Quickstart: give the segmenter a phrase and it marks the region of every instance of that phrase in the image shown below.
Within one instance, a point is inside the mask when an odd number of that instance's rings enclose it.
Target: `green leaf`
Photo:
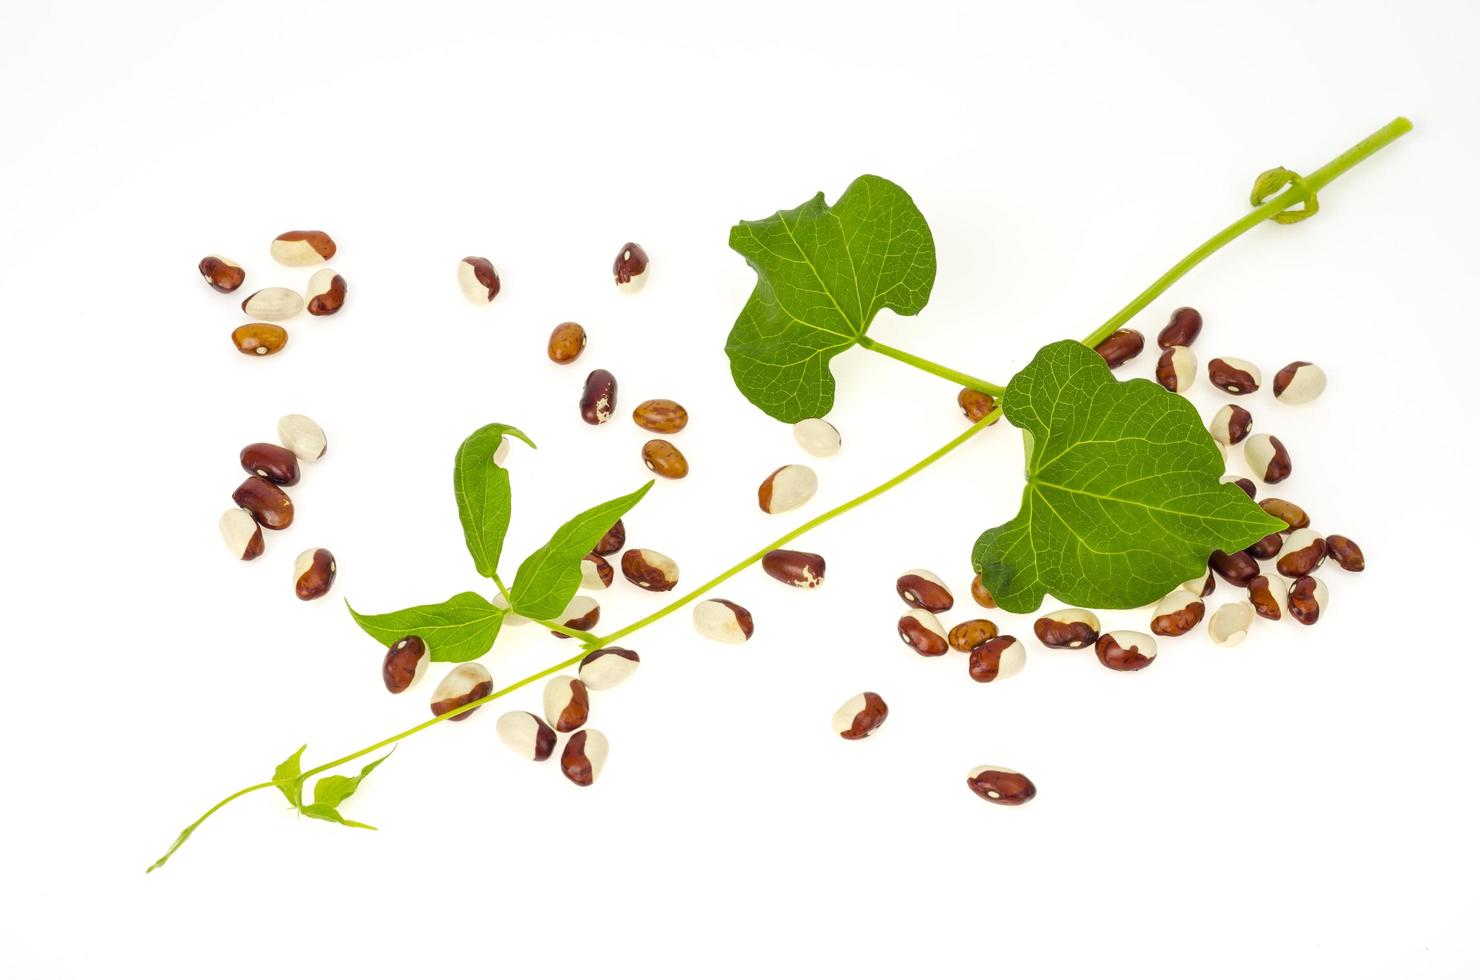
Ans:
[[[906,316],[917,314],[927,303],[936,273],[934,241],[923,215],[902,188],[878,176],[859,176],[830,208],[821,193],[799,207],[756,221],[743,221],[731,229],[730,244],[756,272],[759,281],[729,335],[726,348],[735,382],[744,396],[768,415],[786,422],[825,415],[833,405],[835,382],[828,365],[833,357],[860,342],[880,309],[886,307]]]
[[[511,513],[511,496],[508,472],[493,461],[493,456],[506,436],[516,437],[534,449],[532,441],[519,430],[505,424],[495,423],[479,428],[461,444],[456,455],[454,470],[454,492],[468,550],[480,575],[491,579],[496,572]]]
[[[391,755],[388,754],[364,766],[359,775],[351,777],[336,775],[322,776],[314,786],[314,803],[336,807],[355,793],[362,780]]]
[[[433,662],[462,662],[476,659],[492,648],[506,612],[477,593],[463,592],[441,603],[412,607],[394,612],[365,616],[346,604],[355,620],[365,632],[386,646],[408,635],[418,635],[427,646]]]
[[[551,619],[560,615],[579,587],[581,559],[590,553],[613,524],[643,498],[654,483],[650,481],[637,491],[590,508],[561,526],[544,545],[529,555],[520,566],[510,591],[511,604],[516,612],[532,619]]]
[[[363,829],[376,830],[374,826],[348,819],[342,816],[334,806],[319,803],[307,804],[301,808],[302,814],[311,818],[337,823],[347,827]]]
[[[295,808],[301,807],[302,786],[300,781],[301,769],[301,757],[308,746],[304,745],[278,765],[275,769],[272,782]]]
[[[1285,525],[1265,513],[1237,486],[1221,483],[1223,457],[1188,400],[1146,380],[1116,381],[1101,355],[1077,342],[1065,341],[1045,346],[1008,386],[1002,402],[1006,419],[1024,431],[1027,448],[1027,483],[1017,517],[983,534],[975,545],[972,561],[1001,609],[1020,614],[1036,610],[1047,592],[1065,603],[1093,608],[1132,608],[1157,600],[1184,581],[1203,575],[1211,550],[1237,551]]]

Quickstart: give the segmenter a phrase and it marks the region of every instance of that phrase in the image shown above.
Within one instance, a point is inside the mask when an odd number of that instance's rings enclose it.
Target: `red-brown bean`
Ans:
[[[232,498],[237,505],[249,511],[260,525],[271,530],[282,530],[291,525],[294,515],[293,502],[281,488],[260,476],[249,476],[234,492]]]

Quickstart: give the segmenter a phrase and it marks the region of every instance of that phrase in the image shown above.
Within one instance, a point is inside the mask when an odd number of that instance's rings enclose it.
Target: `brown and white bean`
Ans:
[[[305,307],[303,297],[296,291],[282,287],[269,287],[257,291],[245,298],[241,304],[242,312],[255,319],[266,321],[279,321],[289,319],[301,313]]]
[[[634,674],[640,663],[639,655],[633,650],[617,647],[607,647],[591,651],[578,664],[578,677],[587,689],[601,691],[616,687]]]
[[[1278,621],[1284,617],[1287,611],[1288,590],[1283,582],[1272,582],[1266,575],[1259,575],[1248,584],[1249,601],[1257,615],[1267,620]]]
[[[696,604],[692,616],[695,629],[702,636],[718,642],[737,644],[746,642],[753,634],[753,617],[747,609],[735,603],[721,599],[705,599]]]
[[[260,556],[264,550],[264,541],[261,528],[256,521],[251,512],[241,507],[234,507],[224,512],[218,521],[219,530],[226,547],[233,557],[243,561],[250,561]]]
[[[909,606],[937,613],[951,610],[954,601],[950,590],[940,578],[930,571],[923,569],[912,569],[903,574],[896,580],[896,592]]]
[[[339,312],[343,307],[347,294],[347,285],[345,279],[331,269],[323,269],[315,272],[310,279],[306,291],[308,314],[315,316],[328,316]]]
[[[975,681],[985,683],[1007,678],[1021,672],[1026,663],[1026,653],[1024,645],[1011,635],[999,635],[972,649],[968,656],[968,669],[970,677]]]
[[[591,372],[585,381],[579,405],[583,420],[592,425],[600,425],[609,420],[615,412],[616,406],[617,385],[615,377],[610,372],[603,369],[598,369]]]
[[[1250,581],[1260,573],[1257,561],[1245,552],[1240,551],[1230,554],[1216,549],[1211,555],[1209,561],[1211,568],[1226,581],[1238,588],[1245,588]]]
[[[584,787],[592,785],[600,775],[609,754],[609,743],[603,733],[594,729],[585,729],[575,733],[567,742],[561,754],[561,771],[575,785]]]
[[[444,715],[493,692],[493,679],[486,668],[475,662],[457,664],[439,683],[432,694],[430,708],[434,716]],[[464,721],[477,711],[476,707],[457,714],[448,720],[455,722]]]
[[[1295,579],[1308,575],[1321,565],[1328,555],[1327,540],[1308,528],[1302,528],[1294,531],[1284,538],[1284,543],[1276,561],[1276,569],[1281,576],[1290,579]]]
[[[1359,545],[1351,539],[1343,535],[1328,535],[1325,539],[1330,557],[1343,569],[1350,572],[1362,572],[1365,567],[1365,557]]]
[[[1308,527],[1310,522],[1308,514],[1299,506],[1283,498],[1269,497],[1259,501],[1259,506],[1269,515],[1283,521],[1288,525],[1285,533]]]
[[[997,604],[990,592],[985,586],[979,573],[973,579],[970,589],[973,600],[980,606],[984,608],[997,608]]]
[[[863,692],[849,699],[835,713],[832,720],[832,726],[835,733],[847,740],[859,740],[870,736],[884,723],[888,715],[887,705],[879,695],[873,692]]]
[[[794,438],[799,446],[810,455],[821,458],[831,457],[839,452],[841,445],[841,437],[836,428],[825,420],[817,418],[799,420],[793,427]]]
[[[594,598],[584,595],[577,595],[572,598],[556,621],[560,625],[573,630],[589,631],[600,621],[600,605]],[[552,635],[561,638],[569,638],[567,634],[552,630]]]
[[[948,634],[948,642],[951,648],[961,652],[969,652],[999,635],[996,623],[986,619],[977,618],[964,621],[951,628]]]
[[[1138,331],[1133,329],[1119,329],[1097,344],[1094,349],[1102,356],[1110,368],[1118,368],[1141,353],[1145,344],[1144,336]]]
[[[1281,482],[1289,477],[1292,471],[1292,463],[1286,447],[1277,437],[1266,433],[1256,433],[1244,442],[1244,452],[1246,461],[1256,477],[1266,484],[1273,484]]]
[[[934,657],[943,655],[949,648],[946,630],[933,613],[922,609],[911,609],[899,618],[897,625],[898,633],[902,641],[922,656]]]
[[[321,458],[325,454],[327,443],[322,429],[309,417],[299,414],[292,414],[282,417],[277,424],[277,431],[281,444],[302,461],[314,461]]]
[[[1210,616],[1208,630],[1210,639],[1216,644],[1222,646],[1235,646],[1243,641],[1252,625],[1255,614],[1254,606],[1250,602],[1242,600],[1223,604]]]
[[[1135,671],[1143,669],[1153,661],[1157,654],[1156,642],[1151,636],[1134,631],[1114,630],[1102,634],[1095,643],[1096,656],[1104,666],[1116,671]]]
[[[609,562],[600,554],[593,552],[582,559],[581,564],[582,587],[591,590],[603,590],[609,587],[614,579],[614,572]]]
[[[573,732],[585,725],[589,717],[589,697],[586,686],[578,677],[562,676],[551,677],[543,691],[543,706],[545,719],[559,733]]]
[[[689,420],[688,412],[681,404],[669,399],[649,399],[639,404],[633,411],[633,421],[639,427],[652,432],[663,434],[677,433],[685,428]]]
[[[501,290],[501,282],[495,267],[487,258],[476,256],[467,256],[458,263],[457,277],[460,290],[467,300],[476,305],[489,305]]]
[[[616,285],[627,292],[635,292],[641,289],[645,282],[649,271],[649,257],[641,246],[633,242],[627,242],[614,259],[612,271]]]
[[[620,551],[624,547],[626,538],[624,524],[619,518],[614,525],[606,532],[597,544],[594,550],[597,555],[608,556]]]
[[[241,325],[233,330],[231,336],[232,341],[238,351],[246,355],[262,357],[279,353],[288,343],[288,335],[285,329],[275,324],[254,322]]]
[[[1325,390],[1327,383],[1325,372],[1318,365],[1303,361],[1295,361],[1280,369],[1273,378],[1273,394],[1279,401],[1289,404],[1299,404],[1311,401],[1319,397]]]
[[[552,755],[557,742],[557,735],[545,721],[532,713],[524,711],[511,711],[499,717],[496,726],[497,734],[501,741],[519,756],[531,761],[544,761]]]
[[[393,694],[402,693],[417,682],[424,674],[430,661],[429,650],[420,636],[411,635],[402,638],[388,646],[382,665],[382,679],[388,691]]]
[[[1021,773],[1004,767],[992,765],[983,765],[973,768],[968,774],[966,780],[968,788],[979,797],[992,803],[1008,806],[1018,806],[1031,801],[1036,795],[1036,787],[1030,779]]]
[[[202,259],[198,265],[198,270],[205,282],[218,292],[228,294],[241,287],[245,279],[245,271],[240,265],[219,255],[211,255]]]
[[[1093,612],[1077,608],[1066,608],[1045,614],[1034,622],[1035,636],[1047,647],[1059,649],[1080,649],[1093,643],[1099,638],[1100,622]]]
[[[1198,337],[1202,328],[1202,317],[1196,309],[1189,307],[1182,307],[1173,311],[1166,326],[1159,332],[1157,340],[1159,348],[1166,349],[1176,346],[1190,346]]]
[[[578,358],[587,345],[587,335],[581,324],[571,321],[559,323],[553,330],[547,343],[547,355],[551,361],[557,364],[569,364]]]
[[[657,475],[669,479],[682,479],[689,474],[689,465],[686,458],[679,449],[670,442],[663,439],[653,439],[646,442],[641,449],[641,457],[646,467]]]
[[[1233,404],[1225,404],[1213,415],[1208,427],[1213,439],[1221,445],[1228,447],[1241,443],[1252,431],[1253,422],[1251,413],[1241,406]]]
[[[762,568],[770,577],[790,586],[806,589],[816,589],[824,583],[826,568],[825,559],[819,554],[783,549],[769,551],[762,559]]]
[[[293,486],[297,484],[301,476],[297,458],[291,451],[275,444],[263,443],[255,443],[244,447],[239,455],[239,463],[245,471],[265,479],[280,486]]]
[[[1251,499],[1255,499],[1257,495],[1257,488],[1253,481],[1244,477],[1225,477],[1221,481],[1238,487]]]
[[[996,409],[996,399],[991,395],[968,388],[962,388],[959,392],[957,397],[958,405],[967,419],[974,423],[980,421]]]
[[[317,230],[296,230],[280,234],[271,244],[270,251],[273,259],[284,266],[297,267],[317,265],[330,259],[336,254],[337,246],[327,233]]]
[[[622,555],[621,566],[625,578],[633,584],[647,591],[664,592],[672,590],[679,580],[679,567],[672,559],[651,549],[629,549]]]
[[[304,551],[295,559],[294,572],[295,593],[300,600],[308,601],[322,598],[332,589],[337,573],[337,563],[333,555],[329,550],[321,548],[312,548]]]
[[[1181,636],[1192,630],[1202,619],[1205,613],[1205,605],[1200,596],[1183,587],[1172,592],[1159,601],[1153,612],[1150,627],[1152,633],[1159,636]]]
[[[1328,601],[1328,592],[1324,583],[1313,576],[1304,576],[1295,580],[1290,589],[1287,600],[1290,614],[1296,621],[1304,625],[1314,625],[1326,608]]]
[[[259,525],[270,530],[282,530],[291,525],[294,515],[293,502],[280,487],[261,477],[253,475],[248,477],[233,493],[232,499],[240,507],[249,511]]]
[[[1209,571],[1205,577],[1192,579],[1182,584],[1181,588],[1201,598],[1205,598],[1214,591],[1216,584],[1213,571]]]
[[[1197,359],[1188,346],[1174,346],[1164,350],[1158,359],[1155,369],[1155,378],[1162,387],[1173,393],[1182,393],[1188,391],[1196,379]]]
[[[758,503],[762,512],[769,514],[783,513],[801,507],[815,495],[818,487],[817,475],[810,467],[799,464],[790,464],[777,469],[764,479],[758,489]]]
[[[1261,383],[1262,377],[1258,367],[1245,360],[1231,357],[1227,358],[1213,358],[1208,364],[1209,378],[1214,387],[1234,395],[1243,395],[1257,391]]]

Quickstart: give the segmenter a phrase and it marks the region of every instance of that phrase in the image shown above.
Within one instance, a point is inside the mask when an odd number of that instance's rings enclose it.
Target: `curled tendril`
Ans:
[[[1299,187],[1304,181],[1300,174],[1282,167],[1275,167],[1260,174],[1255,180],[1250,198],[1251,205],[1257,207],[1263,205],[1268,198],[1280,192],[1287,186]],[[1315,194],[1311,193],[1306,198],[1301,209],[1288,209],[1272,216],[1272,220],[1282,224],[1293,224],[1315,215],[1320,208]]]

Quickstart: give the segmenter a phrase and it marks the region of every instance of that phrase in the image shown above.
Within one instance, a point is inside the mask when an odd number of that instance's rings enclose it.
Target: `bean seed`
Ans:
[[[614,572],[609,562],[601,555],[594,552],[582,559],[581,565],[582,587],[591,590],[600,590],[608,588],[614,579]]]
[[[592,425],[599,425],[609,420],[615,412],[617,388],[616,379],[609,371],[598,369],[589,374],[585,382],[580,402],[580,409],[583,420]]]
[[[312,548],[300,553],[295,562],[294,571],[295,591],[299,599],[307,601],[321,598],[331,590],[337,573],[337,564],[331,552],[322,548]]]
[[[785,584],[804,589],[815,589],[824,583],[826,567],[824,558],[819,554],[783,549],[769,551],[762,559],[763,570],[771,577]]]
[[[1261,561],[1273,559],[1279,554],[1283,547],[1284,539],[1280,532],[1273,532],[1246,548],[1245,551],[1252,557]]]
[[[232,340],[238,351],[244,354],[256,356],[269,356],[283,350],[288,340],[288,335],[285,329],[275,324],[267,323],[249,323],[237,327],[231,334]]]
[[[911,609],[899,618],[897,625],[898,633],[902,641],[922,656],[934,657],[942,655],[948,650],[948,641],[945,629],[933,613],[922,609]]]
[[[1213,358],[1209,363],[1209,377],[1212,384],[1221,390],[1236,395],[1248,394],[1258,390],[1261,382],[1261,375],[1258,368],[1250,362],[1237,358]]]
[[[992,412],[996,406],[996,399],[991,395],[968,388],[962,388],[957,397],[958,404],[967,419],[974,423],[980,421]]]
[[[1209,431],[1215,441],[1226,447],[1241,443],[1252,431],[1253,422],[1251,413],[1240,405],[1225,404],[1214,415],[1208,424]]]
[[[577,595],[572,597],[556,622],[565,627],[573,630],[590,631],[600,620],[600,606],[594,598],[583,595]],[[552,630],[552,635],[561,638],[569,638],[567,634]]]
[[[781,513],[795,509],[807,503],[816,492],[818,485],[816,473],[809,467],[798,463],[779,467],[763,480],[758,489],[758,501],[760,509],[767,514]]]
[[[551,361],[557,364],[569,364],[578,358],[587,345],[587,335],[581,324],[571,321],[559,323],[552,331],[547,344],[547,355]]]
[[[205,282],[218,292],[230,294],[243,284],[245,277],[245,270],[236,263],[217,255],[210,255],[201,260],[197,268]]]
[[[1205,613],[1205,605],[1200,597],[1184,587],[1176,590],[1163,598],[1156,606],[1151,619],[1150,628],[1153,634],[1160,636],[1181,636],[1193,629],[1202,619]]]
[[[655,433],[668,434],[679,432],[685,428],[689,419],[686,409],[675,401],[667,399],[652,399],[641,402],[633,411],[633,421],[641,428]]]
[[[347,294],[347,285],[344,278],[330,269],[322,269],[314,273],[309,282],[306,291],[308,314],[315,316],[328,316],[336,313],[343,307]]]
[[[1242,551],[1229,554],[1216,549],[1210,556],[1210,566],[1222,578],[1236,587],[1243,588],[1260,573],[1259,567],[1254,558]]]
[[[1190,389],[1196,378],[1197,361],[1195,356],[1187,346],[1174,346],[1163,351],[1158,360],[1155,370],[1155,379],[1167,390],[1174,393],[1182,393]]]
[[[1324,392],[1327,384],[1327,378],[1324,371],[1318,365],[1303,361],[1294,361],[1277,372],[1273,380],[1273,391],[1276,398],[1282,402],[1289,404],[1299,404],[1314,400]]]
[[[1216,584],[1213,572],[1209,571],[1205,578],[1195,578],[1182,584],[1181,588],[1201,598],[1205,598],[1215,590]]]
[[[575,733],[567,742],[561,754],[561,769],[566,778],[578,786],[586,787],[592,785],[600,775],[609,753],[609,742],[599,730],[587,729]]]
[[[1001,766],[983,765],[974,768],[969,772],[966,781],[969,789],[979,797],[992,803],[1008,806],[1018,806],[1031,801],[1036,795],[1036,787],[1030,779],[1021,773]]]
[[[750,611],[735,603],[721,599],[707,599],[696,604],[693,611],[693,621],[696,631],[702,636],[719,642],[735,644],[746,642],[753,634],[753,619]]]
[[[844,739],[857,740],[870,736],[884,723],[888,715],[887,705],[879,695],[873,692],[863,692],[849,699],[835,713],[832,720],[833,731]]]
[[[1222,646],[1235,646],[1243,641],[1252,625],[1255,613],[1254,607],[1250,602],[1241,600],[1221,605],[1210,618],[1208,630],[1210,639],[1216,644]]]
[[[1272,583],[1267,576],[1261,575],[1254,578],[1248,585],[1249,601],[1257,615],[1266,619],[1276,621],[1282,619],[1287,610],[1287,590],[1284,583]]]
[[[441,716],[488,695],[493,691],[493,680],[487,669],[477,662],[460,663],[448,673],[436,687],[431,698],[431,711],[434,716]],[[449,720],[455,722],[465,721],[476,711],[476,707],[455,715]]]
[[[793,427],[793,435],[799,446],[810,455],[821,458],[831,457],[837,454],[841,446],[841,438],[836,428],[823,419],[811,418],[798,421]]]
[[[675,587],[679,578],[679,566],[669,557],[650,549],[629,549],[622,554],[621,564],[622,572],[629,582],[647,591],[662,592],[669,591]]]
[[[626,538],[624,524],[619,518],[614,525],[603,536],[594,550],[597,555],[607,556],[615,553],[624,547]]]
[[[322,429],[309,417],[299,414],[289,414],[278,420],[277,431],[281,444],[302,461],[313,461],[322,458],[326,450],[327,443]]]
[[[896,581],[896,592],[909,606],[937,613],[951,610],[954,601],[952,594],[944,582],[933,573],[924,569],[913,569],[902,574]]]
[[[642,460],[649,470],[664,478],[673,479],[681,479],[689,473],[689,466],[685,457],[672,443],[662,439],[654,439],[646,442],[641,449]]]
[[[1243,477],[1229,478],[1225,477],[1222,481],[1240,487],[1250,499],[1254,499],[1257,494],[1257,490],[1256,486],[1252,480]]]
[[[590,690],[602,691],[616,687],[632,675],[639,666],[640,659],[637,653],[629,649],[617,647],[606,647],[589,652],[580,662],[578,669],[579,680]]]
[[[1100,624],[1094,613],[1084,609],[1068,608],[1046,614],[1034,622],[1034,633],[1046,647],[1062,649],[1079,649],[1095,642],[1099,636]]]
[[[547,682],[543,695],[544,718],[558,733],[570,733],[584,726],[589,718],[589,697],[586,686],[579,678],[567,676],[554,676]]]
[[[218,522],[220,533],[229,552],[236,558],[243,561],[250,561],[260,556],[264,550],[264,541],[261,529],[250,511],[240,507],[234,507],[224,512]]]
[[[331,237],[323,231],[310,230],[306,231],[290,231],[279,235],[272,243],[270,250],[273,259],[282,265],[296,267],[316,265],[331,259],[336,254],[337,246]]]
[[[297,459],[292,452],[280,446],[267,443],[254,443],[245,447],[239,455],[239,462],[243,469],[249,473],[259,476],[281,486],[292,486],[297,484],[300,478],[300,472]]]
[[[1143,669],[1155,659],[1157,653],[1156,642],[1152,637],[1139,632],[1124,630],[1114,630],[1101,635],[1096,642],[1095,648],[1097,657],[1104,666],[1116,671],[1135,671]]]
[[[1026,664],[1026,652],[1022,643],[1010,635],[999,635],[972,649],[968,657],[969,676],[976,682],[987,683],[1012,676],[1020,672]]]
[[[1328,601],[1328,593],[1326,587],[1322,581],[1312,576],[1305,576],[1295,580],[1288,594],[1288,607],[1292,618],[1304,625],[1315,625],[1326,606]]]
[[[387,690],[393,694],[402,693],[418,681],[424,674],[430,661],[429,650],[420,636],[410,635],[402,638],[388,646],[382,665],[382,677]]]
[[[616,284],[626,292],[635,292],[641,289],[646,280],[649,269],[649,257],[641,246],[633,242],[628,242],[622,247],[613,263],[613,274]]]
[[[1287,526],[1286,533],[1308,527],[1310,522],[1308,514],[1299,506],[1281,498],[1269,497],[1259,501],[1259,506],[1269,515],[1285,522]]]
[[[299,314],[304,308],[304,301],[302,296],[293,290],[282,287],[269,287],[255,292],[244,299],[241,304],[241,308],[245,314],[255,319],[267,321],[279,321],[291,318]]]
[[[1281,482],[1290,476],[1292,469],[1291,459],[1284,445],[1277,437],[1264,433],[1259,433],[1250,437],[1244,444],[1244,452],[1246,461],[1257,478],[1269,485]]]
[[[488,305],[500,293],[501,282],[495,267],[487,258],[476,256],[469,256],[462,259],[458,266],[457,277],[460,290],[467,300],[476,305]]]
[[[260,525],[270,530],[282,530],[291,525],[294,515],[293,503],[286,493],[278,486],[263,478],[254,475],[247,478],[233,493],[232,499],[240,507],[248,510]]]
[[[1276,561],[1276,570],[1285,578],[1296,579],[1310,574],[1323,563],[1329,551],[1326,540],[1307,527],[1291,532],[1284,540],[1283,546]]]
[[[1343,569],[1350,572],[1362,572],[1365,567],[1365,559],[1361,548],[1351,539],[1343,535],[1327,535],[1326,540],[1327,547],[1331,558]]]
[[[1141,353],[1145,343],[1144,337],[1139,331],[1131,329],[1120,329],[1098,343],[1094,349],[1102,356],[1110,368],[1118,368]]]
[[[976,603],[984,608],[997,608],[996,601],[984,584],[979,573],[973,577],[970,590],[973,599]]]
[[[497,721],[496,730],[501,741],[518,755],[531,761],[544,761],[552,755],[557,742],[557,735],[544,720],[527,711],[511,711],[501,716]]]
[[[1198,337],[1202,328],[1202,317],[1196,309],[1189,307],[1182,307],[1173,311],[1167,325],[1158,333],[1158,346],[1164,350],[1176,346],[1190,346]]]
[[[989,620],[977,618],[964,621],[951,628],[948,635],[948,641],[951,648],[961,652],[968,652],[996,637],[998,632],[996,624]]]

